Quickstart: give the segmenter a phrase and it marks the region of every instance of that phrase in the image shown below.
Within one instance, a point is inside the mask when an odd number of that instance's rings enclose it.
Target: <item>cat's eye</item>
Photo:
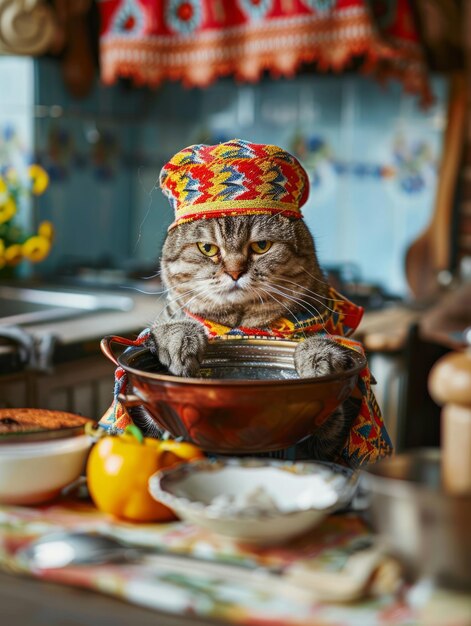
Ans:
[[[218,246],[214,245],[214,244],[202,242],[198,242],[197,245],[198,248],[201,253],[206,256],[211,257],[215,256],[219,251],[219,250]]]
[[[252,242],[250,245],[251,250],[257,254],[263,254],[267,252],[271,247],[272,246],[272,242],[265,240],[259,240],[261,241]]]

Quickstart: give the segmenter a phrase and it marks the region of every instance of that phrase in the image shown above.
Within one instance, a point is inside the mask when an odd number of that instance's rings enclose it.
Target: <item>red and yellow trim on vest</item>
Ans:
[[[364,309],[345,298],[330,286],[325,308],[322,314],[314,316],[302,312],[294,316],[279,318],[266,327],[258,328],[239,327],[232,328],[185,311],[186,315],[205,326],[209,338],[230,338],[257,337],[301,340],[312,334],[318,333],[348,337],[356,330],[360,323],[364,313]]]

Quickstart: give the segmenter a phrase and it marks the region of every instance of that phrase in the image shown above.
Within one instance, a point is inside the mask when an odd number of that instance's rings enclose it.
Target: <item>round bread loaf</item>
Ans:
[[[70,428],[83,425],[94,420],[76,414],[59,411],[34,408],[10,408],[8,409],[0,409],[0,435],[3,434],[17,432],[34,432],[46,430],[57,430],[65,428]]]

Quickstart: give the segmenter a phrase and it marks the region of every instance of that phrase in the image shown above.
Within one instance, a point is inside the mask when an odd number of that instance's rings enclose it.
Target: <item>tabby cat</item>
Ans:
[[[158,358],[172,373],[182,376],[197,376],[200,362],[206,346],[207,336],[202,325],[187,315],[185,311],[229,327],[263,328],[278,318],[308,313],[313,316],[322,314],[328,305],[328,286],[320,269],[312,236],[302,219],[292,219],[276,215],[243,215],[182,223],[168,232],[161,259],[161,275],[167,291],[166,309],[152,327],[149,345]],[[323,336],[309,336],[296,347],[295,366],[300,377],[320,376],[349,368],[352,364],[351,350]],[[353,412],[347,403],[331,415],[320,430],[297,449],[297,456],[331,461],[341,449],[350,428]]]

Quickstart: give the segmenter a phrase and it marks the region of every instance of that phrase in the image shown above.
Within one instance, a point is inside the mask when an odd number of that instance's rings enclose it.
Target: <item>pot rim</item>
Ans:
[[[221,387],[228,386],[232,387],[257,386],[270,387],[284,385],[301,385],[343,381],[357,376],[367,365],[366,356],[354,351],[354,357],[359,362],[355,366],[342,372],[316,377],[289,379],[245,379],[181,377],[168,374],[160,374],[138,369],[122,362],[123,357],[130,353],[141,353],[150,352],[149,347],[129,346],[117,359],[118,365],[128,373],[138,377],[169,383],[187,385],[216,386]],[[294,349],[299,343],[289,340],[247,339],[241,340],[246,345],[283,345]]]

